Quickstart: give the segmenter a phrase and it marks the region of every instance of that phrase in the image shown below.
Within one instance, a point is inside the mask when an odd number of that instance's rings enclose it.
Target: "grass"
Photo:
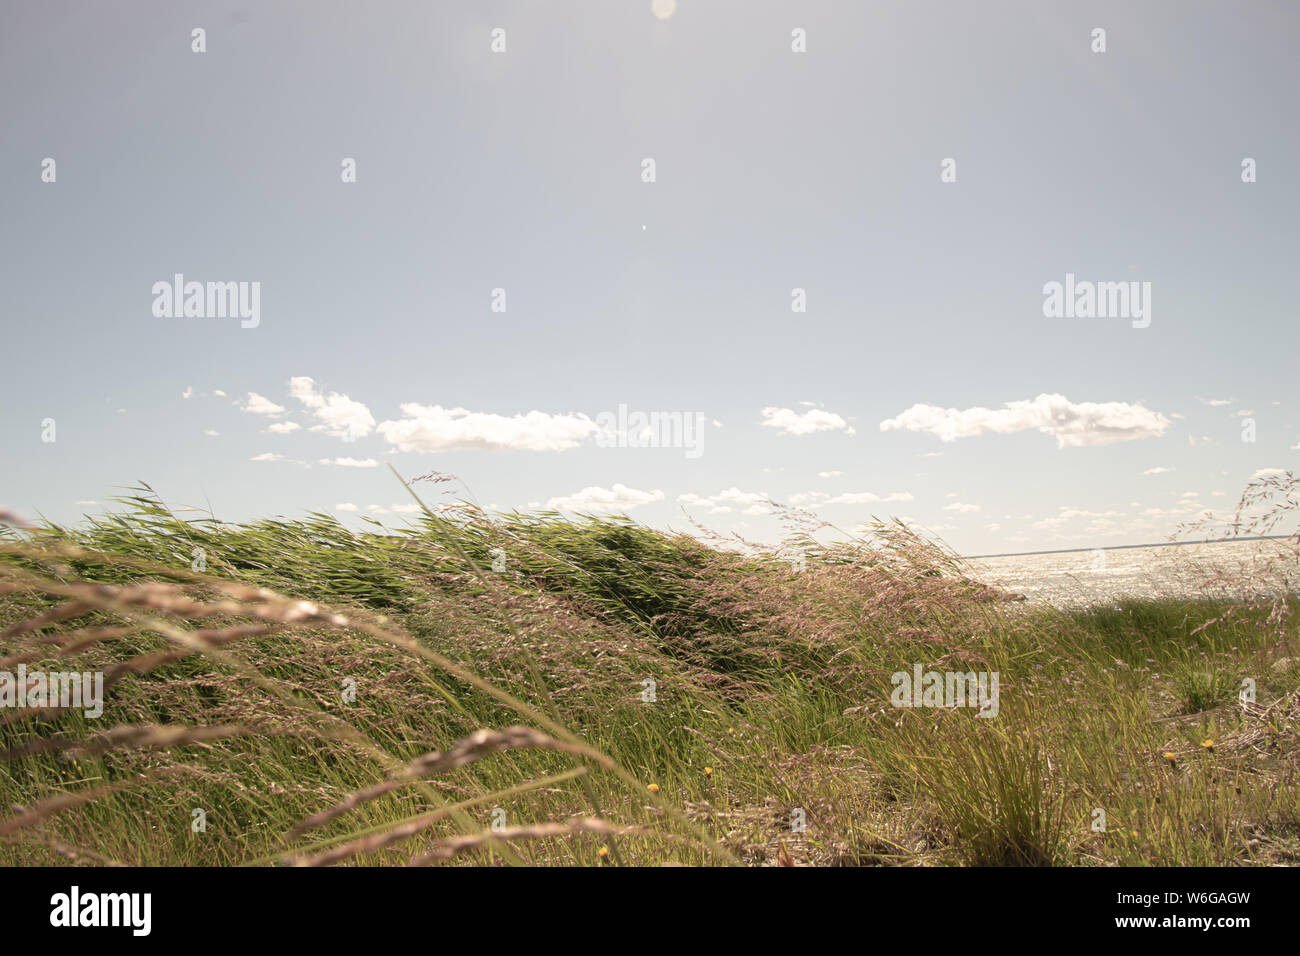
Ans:
[[[1294,591],[1207,588],[1203,598],[1136,601],[1076,611],[1026,605],[966,577],[961,561],[895,523],[827,545],[810,515],[787,511],[792,534],[778,550],[663,534],[622,518],[567,520],[553,514],[487,516],[469,504],[429,507],[408,528],[353,531],[325,514],[240,525],[174,513],[144,486],[80,527],[15,527],[0,533],[0,670],[103,672],[107,687],[101,719],[70,709],[0,708],[0,865],[78,862],[160,865],[516,863],[607,866],[656,864],[1113,865],[1279,864],[1300,860],[1300,695]],[[914,669],[1000,674],[1000,709],[990,720],[971,708],[891,707],[892,675]]]

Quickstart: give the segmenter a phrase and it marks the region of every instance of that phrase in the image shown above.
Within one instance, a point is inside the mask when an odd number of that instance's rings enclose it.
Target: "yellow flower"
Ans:
[[[658,793],[660,789],[657,783],[650,783],[648,786],[648,790],[653,793]]]
[[[734,728],[735,727],[729,727],[727,731],[729,735],[734,735],[736,732]]]
[[[1172,752],[1165,752],[1163,756],[1168,761],[1172,763],[1176,762],[1176,755]]]
[[[1215,743],[1213,739],[1207,739],[1200,744],[1204,749],[1212,751],[1214,749]]]
[[[608,846],[602,845],[598,850],[598,856],[603,859],[608,857],[610,851],[609,850]]]
[[[712,767],[704,767],[704,774],[707,776],[711,776],[713,772]]]

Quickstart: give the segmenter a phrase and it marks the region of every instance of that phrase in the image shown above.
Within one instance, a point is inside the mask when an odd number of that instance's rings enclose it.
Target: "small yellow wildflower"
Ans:
[[[610,852],[608,846],[602,845],[598,850],[598,856],[603,859],[608,857]]]
[[[711,776],[713,772],[712,767],[704,767],[704,774],[707,776]]]
[[[1205,750],[1213,751],[1216,742],[1212,739],[1207,739],[1200,744]]]
[[[653,793],[658,793],[660,789],[657,783],[650,783],[648,786],[648,790]]]

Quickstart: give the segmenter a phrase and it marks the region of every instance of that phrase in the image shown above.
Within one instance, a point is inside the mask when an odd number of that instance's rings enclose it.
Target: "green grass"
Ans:
[[[1295,862],[1300,851],[1299,671],[1273,663],[1296,655],[1295,601],[1139,600],[1075,613],[1023,606],[962,577],[957,562],[896,526],[880,526],[875,546],[799,544],[809,561],[797,575],[778,554],[734,554],[618,519],[430,512],[404,530],[351,531],[327,515],[235,525],[175,515],[143,487],[119,511],[74,528],[41,527],[0,536],[0,669],[120,670],[100,718],[0,710],[0,802],[13,809],[0,824],[0,864],[108,860],[139,864],[216,865],[286,862],[353,843],[352,863],[400,864],[458,834],[502,834],[451,858],[463,862],[611,865],[775,862],[783,847],[797,864],[1184,865]],[[970,709],[892,708],[890,675],[917,665],[942,671],[998,671],[1001,712],[987,720]],[[408,781],[311,829],[295,830],[305,820],[479,729],[535,727],[555,743],[469,753],[461,763]],[[525,833],[510,829],[596,816],[630,832]],[[311,602],[323,612],[293,622],[289,604],[262,601],[236,583]],[[228,736],[166,740],[165,733],[216,727]],[[402,839],[380,839],[414,820],[424,827]],[[198,640],[203,652],[152,658]],[[1244,707],[1237,696],[1249,677],[1257,700]],[[206,572],[191,572],[196,547],[204,552]],[[192,829],[194,809],[204,811],[206,830]]]

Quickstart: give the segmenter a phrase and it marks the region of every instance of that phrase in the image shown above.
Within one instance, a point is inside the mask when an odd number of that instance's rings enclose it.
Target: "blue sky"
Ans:
[[[1230,506],[1255,473],[1294,468],[1300,447],[1295,362],[1300,331],[1300,130],[1294,120],[1300,9],[1281,3],[738,3],[565,2],[8,4],[0,12],[0,274],[6,294],[0,505],[69,522],[142,479],[174,506],[204,506],[229,521],[318,510],[401,523],[404,494],[383,462],[410,476],[436,470],[457,474],[484,506],[622,510],[652,525],[688,529],[687,514],[716,529],[773,541],[780,532],[758,497],[807,506],[847,529],[874,515],[908,517],[967,554],[1161,541],[1181,521]],[[154,284],[185,281],[259,283],[257,326],[233,317],[156,315]],[[1044,286],[1067,277],[1150,289],[1147,316],[1047,317]],[[628,447],[595,424],[621,407],[706,422],[696,447]]]

